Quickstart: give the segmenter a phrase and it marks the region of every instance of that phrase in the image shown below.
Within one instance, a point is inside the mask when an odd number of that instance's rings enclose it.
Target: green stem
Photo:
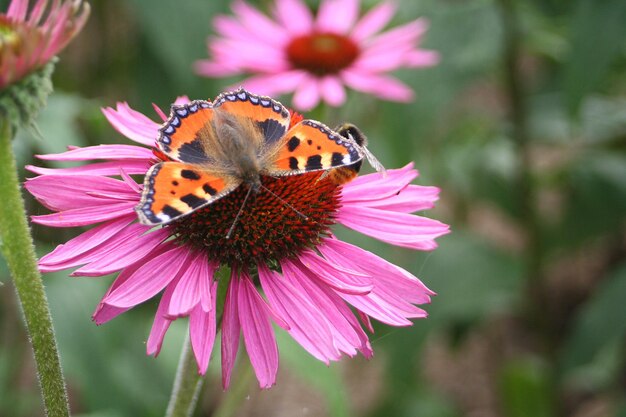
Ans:
[[[67,394],[56,343],[52,321],[43,285],[38,269],[32,240],[26,217],[24,203],[21,195],[13,153],[11,127],[5,118],[0,121],[0,194],[4,198],[0,208],[0,248],[12,275],[17,294],[25,319],[27,329],[33,349],[46,415],[53,417],[70,416]]]
[[[203,382],[203,377],[199,374],[194,354],[190,344],[189,336],[187,336],[184,343],[170,400],[166,413],[166,417],[191,417],[195,409],[196,405]]]

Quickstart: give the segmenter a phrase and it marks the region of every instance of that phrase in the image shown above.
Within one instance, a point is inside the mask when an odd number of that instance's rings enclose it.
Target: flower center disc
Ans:
[[[306,70],[317,75],[324,75],[336,73],[352,64],[358,56],[360,51],[357,45],[348,37],[332,33],[315,33],[307,35],[299,36],[292,40],[287,47],[287,57],[294,67]]]
[[[261,182],[271,193],[262,188],[256,193],[252,191],[245,205],[243,203],[249,189],[247,184],[243,184],[226,196],[203,208],[171,224],[175,235],[179,242],[208,252],[209,258],[231,265],[252,265],[259,262],[270,264],[284,258],[296,255],[303,250],[317,245],[322,237],[329,235],[329,226],[334,223],[334,216],[339,206],[339,188],[327,178],[320,179],[322,172],[274,178],[261,176]],[[242,210],[229,239],[227,236],[240,210]]]

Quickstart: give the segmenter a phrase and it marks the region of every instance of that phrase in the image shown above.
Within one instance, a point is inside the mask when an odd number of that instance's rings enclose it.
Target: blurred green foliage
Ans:
[[[421,173],[420,183],[440,186],[443,194],[437,209],[424,213],[451,224],[454,232],[440,240],[440,248],[428,255],[394,248],[342,230],[338,234],[414,272],[439,294],[427,309],[431,317],[401,330],[377,325],[372,340],[377,355],[371,362],[347,360],[329,367],[315,361],[285,335],[279,335],[283,371],[274,392],[297,396],[295,409],[272,399],[272,393],[260,392],[240,365],[240,385],[225,395],[219,387],[219,357],[213,358],[198,416],[256,415],[253,408],[268,402],[276,407],[272,415],[314,415],[314,398],[324,399],[320,415],[347,416],[450,417],[468,415],[516,417],[626,416],[626,232],[626,3],[622,0],[513,0],[522,33],[519,57],[527,113],[529,165],[521,168],[519,148],[511,141],[513,131],[503,63],[503,33],[499,6],[504,0],[400,0],[395,25],[425,15],[431,24],[423,46],[441,52],[442,62],[432,69],[399,72],[399,76],[417,91],[414,104],[384,103],[351,91],[347,105],[328,114],[328,125],[350,119],[369,136],[372,150],[387,167],[397,167],[414,160]],[[61,57],[55,76],[55,92],[37,124],[40,132],[22,131],[14,143],[21,165],[36,163],[32,154],[64,151],[66,146],[126,141],[107,124],[99,109],[123,101],[153,117],[152,102],[165,109],[178,95],[211,98],[237,79],[204,79],[192,73],[191,63],[206,56],[205,43],[214,14],[228,12],[228,1],[187,0],[183,3],[164,0],[92,1],[93,13],[85,30]],[[112,278],[68,278],[66,273],[46,274],[45,279],[75,414],[86,417],[159,416],[165,410],[186,323],[174,325],[158,360],[146,357],[143,350],[156,306],[152,301],[98,328],[89,317]],[[6,268],[0,265],[0,416],[35,416],[41,414],[33,366]],[[529,170],[541,242],[540,277],[529,276],[528,228],[517,181],[520,168]],[[32,227],[39,251],[44,253],[78,232]],[[28,199],[32,215],[46,211]],[[531,295],[537,288],[546,302],[539,303]],[[364,377],[349,378],[355,367]],[[258,7],[266,7],[272,2],[257,0]],[[297,381],[299,397],[289,381]]]

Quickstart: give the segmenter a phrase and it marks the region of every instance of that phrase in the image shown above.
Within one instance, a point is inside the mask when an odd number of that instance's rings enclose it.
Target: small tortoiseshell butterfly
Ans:
[[[164,224],[180,218],[225,196],[244,183],[250,191],[258,192],[262,187],[260,175],[276,177],[301,174],[316,171],[343,170],[345,175],[338,174],[333,180],[339,184],[351,180],[358,172],[363,158],[371,156],[365,147],[365,137],[352,125],[341,126],[339,134],[316,120],[303,120],[290,128],[290,113],[282,104],[268,97],[254,95],[241,88],[235,91],[220,94],[214,101],[196,100],[183,105],[173,105],[169,117],[160,130],[156,148],[170,160],[154,164],[146,174],[141,199],[136,209],[140,222],[146,225]]]

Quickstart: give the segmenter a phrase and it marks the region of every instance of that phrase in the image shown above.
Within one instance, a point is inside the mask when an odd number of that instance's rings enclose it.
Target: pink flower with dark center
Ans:
[[[40,271],[47,272],[76,268],[71,276],[100,276],[120,272],[92,315],[98,325],[161,293],[160,301],[147,344],[147,353],[157,356],[170,323],[178,318],[189,317],[190,338],[200,374],[207,371],[218,327],[221,331],[221,351],[223,386],[228,388],[241,337],[262,389],[274,385],[278,368],[278,350],[271,322],[283,328],[314,357],[326,363],[361,352],[368,359],[373,353],[364,326],[371,331],[370,317],[393,326],[409,326],[412,318],[426,318],[426,312],[415,305],[428,303],[433,293],[413,275],[370,252],[335,238],[330,227],[337,223],[393,245],[420,250],[436,249],[435,239],[449,232],[448,225],[412,213],[432,208],[439,194],[438,188],[410,184],[419,175],[412,166],[361,176],[342,186],[320,172],[274,178],[261,176],[263,188],[245,205],[246,187],[242,186],[214,202],[159,228],[138,224],[135,210],[143,188],[131,176],[144,174],[163,154],[153,148],[162,125],[131,109],[126,103],[118,103],[116,108],[103,109],[105,116],[118,131],[140,145],[103,145],[80,148],[72,147],[64,153],[37,156],[48,161],[100,161],[68,168],[26,167],[39,176],[27,180],[25,188],[53,213],[31,217],[35,223],[53,227],[96,226],[60,246],[39,260]],[[226,293],[221,320],[217,317],[217,295],[220,285]],[[216,279],[217,270],[229,266],[231,279]],[[238,218],[232,237],[225,236]],[[155,106],[156,113],[165,121],[165,114]]]
[[[412,100],[414,93],[408,86],[386,73],[401,68],[421,68],[436,65],[439,60],[438,52],[422,49],[419,45],[428,25],[424,18],[380,33],[393,17],[396,8],[394,2],[386,1],[375,6],[359,19],[360,0],[322,0],[315,18],[302,0],[275,0],[272,18],[241,0],[236,0],[232,7],[234,16],[219,16],[214,19],[214,26],[218,36],[209,39],[208,44],[210,59],[198,61],[195,67],[199,74],[209,77],[220,77],[244,74],[255,74],[239,83],[250,90],[269,95],[274,95],[294,92],[293,105],[302,110],[310,110],[322,100],[332,106],[339,106],[347,100],[344,86],[387,100],[405,102]]]
[[[29,12],[29,0],[12,0],[6,13],[0,13],[0,90],[21,79],[28,74],[44,65],[60,52],[83,27],[89,14],[89,5],[80,1],[63,1],[55,0],[50,5],[48,0],[38,0]]]

